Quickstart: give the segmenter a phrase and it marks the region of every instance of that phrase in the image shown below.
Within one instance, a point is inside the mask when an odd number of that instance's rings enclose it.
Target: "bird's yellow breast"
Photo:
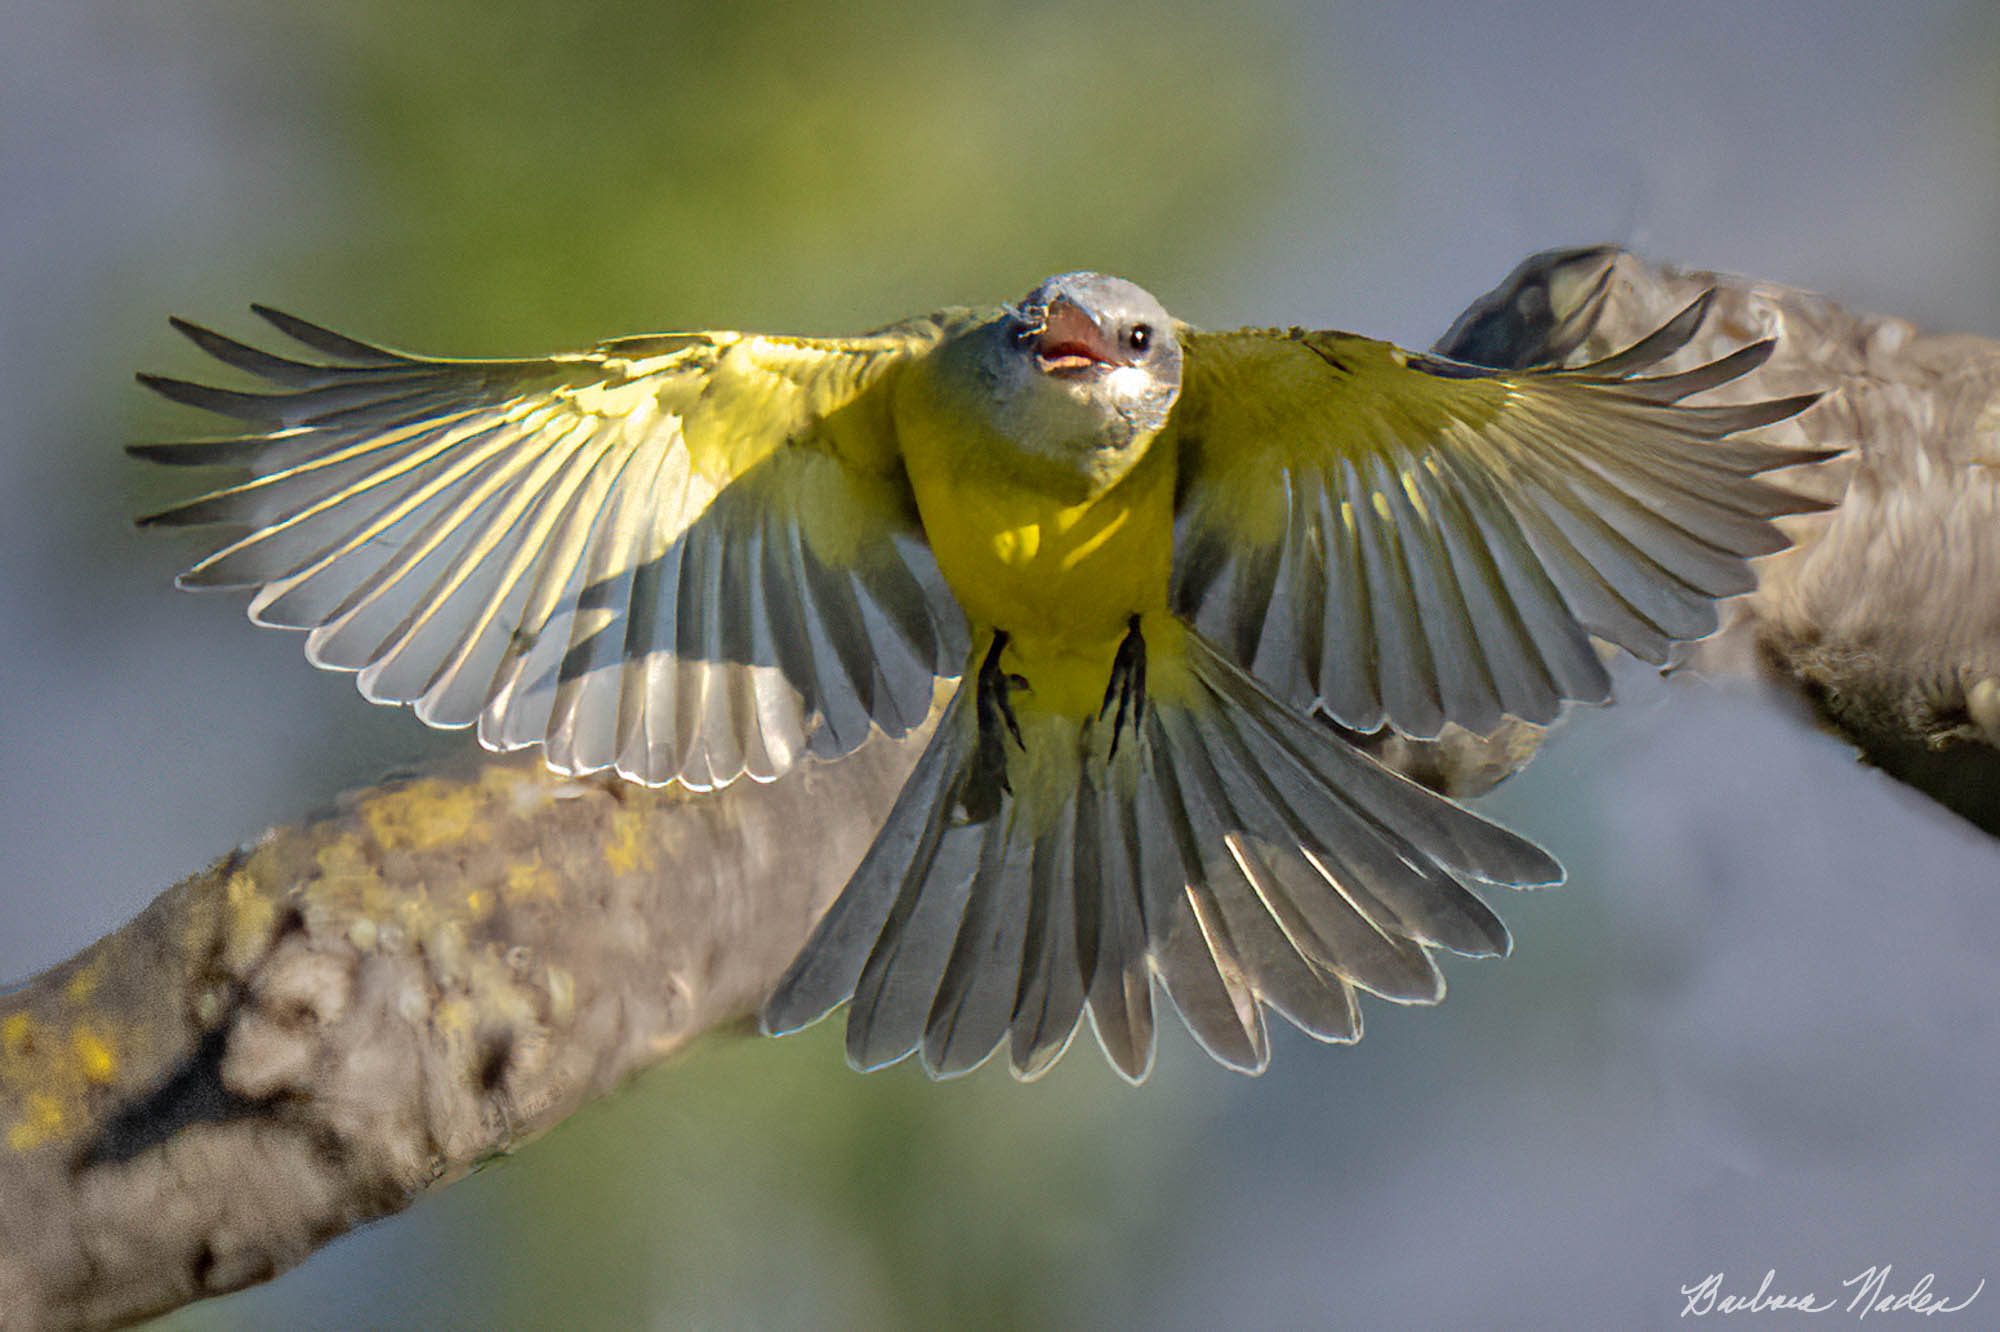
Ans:
[[[1019,457],[1005,440],[990,437],[978,426],[919,413],[898,422],[904,458],[927,538],[949,585],[974,626],[1007,632],[1009,666],[1031,680],[1037,707],[1077,715],[1094,709],[1102,697],[1113,657],[1134,616],[1165,612],[1172,556],[1175,465],[1172,448],[1150,448],[1117,482],[1095,494],[1084,492],[1058,472]]]
[[[1072,503],[991,477],[968,477],[945,469],[914,483],[924,525],[945,577],[973,619],[1007,630],[1012,637],[1075,640],[1122,637],[1131,616],[1164,609],[1171,555],[1171,467],[1149,459],[1103,495]]]

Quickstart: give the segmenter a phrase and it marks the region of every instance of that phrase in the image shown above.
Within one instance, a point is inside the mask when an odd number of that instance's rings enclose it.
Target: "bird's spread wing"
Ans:
[[[819,340],[705,332],[620,339],[586,353],[531,360],[438,360],[390,351],[260,308],[278,329],[318,354],[311,361],[279,357],[179,320],[175,325],[212,356],[277,386],[275,392],[238,392],[145,375],[141,381],[167,397],[247,422],[248,435],[133,448],[156,462],[247,467],[252,478],[143,519],[144,523],[229,525],[242,533],[182,575],[183,586],[255,588],[253,620],[308,631],[307,656],[323,667],[357,672],[361,692],[379,702],[411,703],[426,722],[448,728],[478,723],[481,741],[501,750],[545,742],[551,765],[572,773],[611,768],[634,780],[704,788],[782,773],[800,753],[845,753],[876,727],[899,735],[928,715],[935,674],[956,674],[966,649],[962,619],[923,540],[895,449],[885,386],[900,365],[934,345],[956,315],[917,320],[867,337]]]
[[[1823,456],[1734,437],[1802,411],[1811,398],[1688,408],[1680,399],[1742,376],[1770,354],[1765,342],[1680,374],[1646,374],[1690,339],[1708,309],[1706,296],[1628,351],[1576,369],[1483,370],[1342,333],[1272,330],[1188,334],[1179,421],[1182,470],[1174,604],[1289,702],[1320,705],[1347,727],[1434,737],[1448,720],[1482,733],[1507,716],[1547,723],[1567,700],[1602,701],[1610,685],[1588,633],[1658,662],[1674,641],[1701,637],[1716,628],[1714,600],[1752,587],[1748,559],[1786,545],[1770,517],[1822,507],[1758,478],[1761,472]]]

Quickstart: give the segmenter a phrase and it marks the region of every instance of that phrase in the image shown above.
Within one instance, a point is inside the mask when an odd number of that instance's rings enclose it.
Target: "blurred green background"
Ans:
[[[1850,301],[2000,334],[2000,25],[1988,3],[1558,4],[770,5],[464,3],[14,2],[0,21],[0,627],[0,807],[13,875],[0,889],[0,981],[47,965],[136,911],[159,886],[340,791],[463,749],[305,666],[288,636],[250,631],[235,601],[167,591],[192,547],[127,530],[179,480],[126,465],[115,443],[187,432],[197,421],[126,387],[131,368],[190,373],[202,363],[164,329],[169,310],[243,334],[253,298],[389,344],[449,354],[533,354],[673,326],[852,332],[938,305],[1013,299],[1048,272],[1095,266],[1137,279],[1192,322],[1332,324],[1421,344],[1532,248],[1611,239],[1666,257],[1830,289]],[[1630,706],[1574,727],[1488,807],[1556,848],[1573,870],[1569,888],[1502,904],[1523,946],[1505,966],[1452,966],[1453,1000],[1434,1013],[1370,1005],[1368,1042],[1324,1051],[1287,1032],[1261,1082],[1220,1073],[1173,1031],[1152,1084],[1126,1089],[1083,1042],[1046,1082],[1021,1089],[997,1069],[938,1087],[906,1068],[863,1079],[844,1068],[836,1032],[704,1046],[404,1217],[360,1231],[273,1285],[172,1316],[166,1327],[1575,1326],[1672,1322],[1675,1286],[1712,1270],[1788,1265],[1824,1288],[1870,1260],[1976,1278],[2000,1246],[1995,1131],[1965,1107],[1992,1104],[1996,1078],[1962,1057],[2000,1013],[1991,955],[2000,854],[1854,768],[1837,748],[1749,705],[1626,673]]]

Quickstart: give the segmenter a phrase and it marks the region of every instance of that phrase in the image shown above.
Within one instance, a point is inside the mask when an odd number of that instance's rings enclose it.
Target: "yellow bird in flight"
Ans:
[[[872,1069],[916,1053],[939,1076],[969,1071],[1007,1042],[1016,1073],[1037,1076],[1061,1054],[1086,1012],[1116,1068],[1137,1081],[1152,1063],[1156,979],[1207,1051],[1238,1070],[1267,1063],[1266,1007],[1323,1041],[1358,1038],[1357,990],[1422,1004],[1444,992],[1431,949],[1492,956],[1510,946],[1504,925],[1467,886],[1551,884],[1561,868],[1532,844],[1377,765],[1311,717],[1429,737],[1450,721],[1477,731],[1609,694],[1592,634],[1653,660],[1716,626],[1714,600],[1752,587],[1748,559],[1786,544],[1769,519],[1818,507],[1757,476],[1820,456],[1737,437],[1801,411],[1807,397],[1724,407],[1679,404],[1760,364],[1768,341],[1680,373],[1653,373],[1701,324],[1704,299],[1629,350],[1581,368],[1487,371],[1336,331],[1191,329],[1133,283],[1092,272],[1050,277],[1012,307],[948,310],[860,337],[819,339],[713,331],[633,337],[542,360],[446,360],[389,351],[264,308],[257,313],[322,359],[283,358],[176,319],[204,351],[277,387],[253,394],[141,375],[164,396],[247,422],[249,434],[134,448],[161,463],[247,466],[252,477],[141,521],[228,525],[243,532],[181,576],[186,587],[254,587],[253,620],[303,631],[314,664],[357,673],[362,693],[503,750],[542,743],[554,768],[704,790],[850,752],[876,730],[900,737],[929,716],[937,678],[965,677],[872,848],[764,1010],[767,1030],[794,1031],[847,1002],[850,1061]]]

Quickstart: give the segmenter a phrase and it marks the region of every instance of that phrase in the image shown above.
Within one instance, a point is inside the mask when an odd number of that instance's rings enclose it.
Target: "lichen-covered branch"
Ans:
[[[877,741],[841,764],[699,798],[556,776],[531,758],[365,791],[319,822],[277,830],[164,893],[134,922],[0,1001],[0,1329],[112,1326],[271,1277],[354,1225],[386,1214],[547,1129],[583,1103],[702,1033],[751,1015],[859,857],[915,756],[914,744]]]

